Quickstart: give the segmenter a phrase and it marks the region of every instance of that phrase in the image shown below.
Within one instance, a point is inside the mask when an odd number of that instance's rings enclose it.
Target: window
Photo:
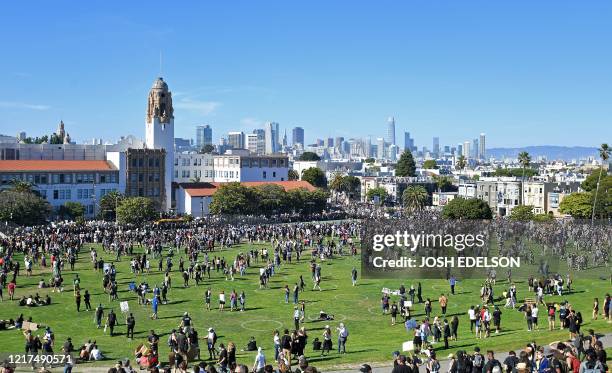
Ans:
[[[153,158],[149,158],[148,161],[148,167],[153,167],[154,163],[154,162]]]
[[[274,179],[276,176],[276,172],[274,171],[272,176],[273,176]]]
[[[144,167],[144,160],[143,158],[139,158],[138,161],[138,167]]]
[[[266,171],[263,171],[263,179],[266,179],[267,175]]]
[[[159,167],[160,165],[160,160],[159,158],[155,158],[155,167]]]
[[[107,175],[103,174],[100,174],[99,179],[101,184],[102,183],[106,183],[107,181]]]
[[[53,199],[55,200],[59,199],[59,191],[57,190],[53,190]]]

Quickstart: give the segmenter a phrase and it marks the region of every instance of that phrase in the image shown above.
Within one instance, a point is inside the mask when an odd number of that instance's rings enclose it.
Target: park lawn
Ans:
[[[0,305],[0,319],[15,318],[21,313],[39,323],[51,326],[56,336],[56,352],[66,338],[71,337],[76,348],[89,339],[96,340],[108,360],[94,365],[108,366],[117,359],[133,358],[133,349],[145,340],[150,329],[154,329],[161,337],[161,357],[164,362],[168,351],[166,340],[170,330],[177,327],[184,311],[190,312],[201,339],[202,357],[208,357],[203,339],[209,326],[218,332],[220,343],[234,342],[238,347],[237,360],[251,366],[255,353],[242,351],[251,335],[255,337],[259,345],[264,347],[269,362],[273,357],[272,330],[293,329],[293,304],[285,304],[283,288],[286,283],[292,288],[302,274],[307,284],[307,290],[299,296],[307,302],[305,327],[310,337],[306,353],[313,365],[319,368],[341,368],[365,363],[390,363],[392,351],[401,350],[401,343],[413,339],[412,331],[407,332],[402,323],[391,326],[390,315],[382,315],[380,307],[381,287],[397,289],[402,282],[408,289],[415,280],[387,279],[381,280],[359,279],[357,287],[351,285],[350,274],[352,267],[360,268],[360,257],[344,256],[322,262],[322,291],[311,291],[309,254],[298,263],[284,264],[272,279],[269,289],[259,289],[258,269],[261,263],[252,263],[245,277],[236,276],[235,281],[226,281],[224,274],[211,271],[212,279],[206,280],[197,287],[192,279],[188,288],[182,288],[182,278],[178,270],[178,258],[175,254],[171,289],[168,295],[169,305],[160,305],[158,320],[150,320],[151,308],[137,305],[136,295],[127,290],[128,283],[133,280],[138,283],[146,280],[152,287],[163,282],[163,272],[156,271],[158,259],[151,259],[152,273],[145,275],[131,275],[129,268],[129,259],[125,257],[117,264],[120,300],[127,300],[136,319],[135,340],[129,340],[124,335],[126,328],[120,314],[121,325],[114,330],[120,333],[112,338],[94,325],[94,312],[81,311],[77,314],[71,285],[76,271],[80,275],[82,293],[88,289],[92,295],[92,308],[101,303],[105,306],[105,315],[111,307],[119,314],[119,303],[110,301],[102,289],[101,272],[94,273],[87,247],[82,250],[74,272],[67,265],[63,274],[66,286],[64,293],[50,293],[53,305],[34,308],[20,307],[6,298]],[[443,344],[437,343],[435,347],[443,357],[459,349],[473,350],[474,346],[501,351],[519,348],[532,340],[540,344],[568,338],[568,331],[547,331],[546,312],[541,308],[539,317],[540,331],[527,332],[523,314],[515,310],[502,309],[502,333],[483,340],[477,340],[469,332],[469,323],[466,312],[470,305],[479,304],[480,280],[468,280],[457,283],[456,295],[450,295],[447,318],[459,314],[459,341],[451,341],[449,351],[442,350]],[[562,297],[550,296],[545,301],[558,301],[566,299],[582,312],[585,322],[582,329],[585,333],[591,328],[600,333],[612,333],[612,325],[602,320],[591,321],[591,306],[594,297],[598,297],[602,305],[605,294],[611,290],[609,281],[591,279],[576,279],[573,293]],[[334,332],[334,349],[336,344],[335,326],[344,321],[350,333],[345,355],[332,354],[322,358],[317,351],[312,351],[312,340],[322,334],[325,322],[313,321],[321,309],[335,316],[335,320],[328,322]],[[33,277],[19,276],[16,298],[38,292],[42,297],[51,289],[37,289],[37,283],[43,277],[47,282],[51,275],[48,268],[43,271],[35,267]],[[233,290],[246,292],[246,312],[220,312],[216,309],[219,291],[225,290],[229,310],[229,293]],[[23,336],[19,330],[0,331],[0,352],[24,352]],[[434,300],[434,316],[441,312],[436,300],[442,292],[447,294],[450,290],[445,280],[422,280],[423,297]],[[264,244],[241,244],[229,250],[213,253],[231,260],[238,253]],[[202,295],[209,285],[213,292],[213,310],[205,311]],[[526,281],[517,281],[519,301],[528,296]],[[507,286],[506,281],[498,281],[494,291],[498,297]],[[413,312],[420,321],[424,314],[422,305],[416,305]],[[107,261],[114,259],[98,246],[98,253]]]

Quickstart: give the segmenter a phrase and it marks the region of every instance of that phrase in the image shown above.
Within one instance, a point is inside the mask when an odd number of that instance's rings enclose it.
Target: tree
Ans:
[[[78,218],[83,218],[85,213],[85,207],[82,203],[72,201],[68,201],[58,208],[58,215],[62,218],[66,218],[70,220],[75,220]]]
[[[377,196],[380,204],[384,203],[388,195],[387,190],[383,187],[375,187],[370,189],[369,189],[366,196],[368,201],[374,201]]]
[[[411,211],[421,210],[425,205],[429,197],[427,191],[423,186],[419,185],[414,185],[406,187],[402,194],[402,198],[403,204],[405,208]]]
[[[609,159],[610,151],[609,147],[607,143],[603,143],[599,150],[601,162],[599,175],[598,176],[598,180],[594,197],[591,220],[593,225],[595,217],[595,211],[598,197],[601,178],[603,171],[603,164]],[[608,193],[607,189],[605,193]]]
[[[343,177],[343,181],[346,186],[345,187],[346,190],[350,199],[360,199],[361,187],[361,182],[359,178],[351,175],[350,175]]]
[[[461,155],[457,158],[456,167],[460,172],[461,173],[466,166],[467,162],[465,156]]]
[[[452,200],[445,205],[442,211],[442,215],[444,218],[457,219],[492,219],[492,212],[488,204],[482,200],[474,198],[467,199],[458,197]]]
[[[364,162],[370,164],[375,163],[375,158],[371,157],[369,157],[365,159]]]
[[[587,219],[591,214],[593,199],[592,193],[588,192],[577,192],[564,197],[559,206],[559,210],[561,213],[570,215],[575,218],[580,219]]]
[[[395,175],[401,177],[416,176],[416,166],[411,151],[406,149],[401,155],[397,163],[395,171]]]
[[[325,209],[327,204],[327,200],[329,195],[326,191],[319,189],[310,192],[306,191],[304,195],[302,211],[304,211],[311,214],[315,213],[319,213]]]
[[[214,194],[213,199],[210,205],[210,211],[214,214],[249,214],[255,211],[258,201],[258,196],[256,191],[243,185],[238,182],[232,182],[220,186]]]
[[[425,160],[422,167],[424,169],[437,169],[439,168],[435,160],[433,159],[427,159],[429,160]]]
[[[494,176],[521,177],[526,176],[528,179],[538,174],[538,170],[530,167],[525,169],[521,168],[505,168],[497,167],[494,173]]]
[[[58,134],[53,133],[51,136],[50,140],[50,144],[63,144],[64,139],[57,135]]]
[[[118,222],[122,224],[132,224],[137,225],[154,220],[157,214],[155,203],[151,199],[144,197],[131,197],[121,200],[116,212]]]
[[[329,183],[329,187],[331,191],[332,191],[336,198],[336,202],[339,194],[345,192],[347,186],[344,181],[344,177],[340,172],[336,172],[333,176],[331,182]]]
[[[520,205],[513,208],[510,215],[510,219],[516,221],[522,221],[524,222],[533,220],[535,215],[533,211],[534,207],[533,205]]]
[[[523,151],[521,152],[520,152],[518,156],[518,160],[523,170],[522,180],[524,181],[525,175],[525,171],[529,166],[531,162],[531,158],[527,151]]]
[[[11,181],[11,190],[15,191],[19,193],[29,193],[34,192],[34,186],[32,183],[22,180],[18,179],[14,179],[12,180]]]
[[[256,195],[257,206],[256,211],[265,214],[276,214],[289,211],[285,211],[288,206],[287,201],[287,194],[282,186],[272,184],[267,184],[256,187],[254,190]],[[217,198],[216,193],[214,198]],[[247,190],[247,195],[249,194]]]
[[[288,180],[299,180],[299,175],[297,171],[293,169],[290,169],[288,172]]]
[[[317,187],[323,188],[327,187],[327,182],[325,174],[322,170],[316,167],[312,167],[303,171],[301,179],[308,182],[314,186]]]
[[[124,198],[124,195],[117,191],[111,191],[102,196],[99,203],[99,214],[100,218],[105,219],[109,219],[113,220],[116,219],[116,210],[118,206]]]
[[[209,154],[213,152],[214,152],[215,148],[214,145],[210,144],[206,144],[200,149],[199,153],[202,154]]]
[[[437,185],[439,193],[440,192],[447,190],[452,184],[452,179],[447,176],[437,176],[437,175],[433,177]]]
[[[31,191],[20,191],[9,189],[0,191],[0,220],[13,222],[17,224],[26,226],[44,224],[51,213],[51,206],[47,201],[36,193]]]
[[[300,156],[299,160],[302,161],[318,161],[321,159],[316,153],[312,152],[305,152]]]
[[[547,222],[553,221],[554,219],[552,212],[552,211],[547,214],[538,214],[534,215],[533,220],[533,221],[542,223]]]

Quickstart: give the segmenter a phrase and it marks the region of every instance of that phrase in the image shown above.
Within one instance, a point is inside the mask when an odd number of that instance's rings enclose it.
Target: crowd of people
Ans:
[[[117,262],[128,261],[131,276],[158,271],[163,273],[163,282],[151,285],[146,281],[131,281],[127,288],[136,295],[139,305],[151,308],[151,319],[157,319],[160,308],[171,303],[173,288],[199,286],[212,276],[225,282],[226,289],[202,288],[202,301],[207,311],[232,312],[249,312],[245,290],[236,291],[231,285],[235,279],[253,272],[248,270],[256,263],[259,268],[259,289],[266,289],[281,267],[296,260],[308,264],[312,286],[307,288],[303,273],[297,282],[282,286],[283,302],[293,304],[293,329],[275,330],[269,343],[272,353],[252,339],[242,350],[258,352],[251,367],[237,362],[236,353],[239,349],[230,339],[220,342],[215,329],[195,325],[189,313],[185,312],[176,328],[170,331],[162,354],[159,335],[151,329],[145,341],[134,350],[135,366],[154,372],[171,369],[178,372],[249,372],[317,372],[308,362],[309,332],[305,326],[306,303],[299,298],[305,290],[321,291],[324,287],[322,263],[344,255],[357,255],[357,243],[364,236],[363,226],[357,219],[315,223],[289,222],[278,224],[255,224],[211,218],[172,226],[148,225],[141,227],[122,227],[108,222],[92,222],[81,225],[68,223],[18,229],[1,240],[0,289],[6,288],[10,299],[14,301],[20,275],[31,276],[35,267],[50,278],[40,280],[39,288],[51,288],[53,292],[72,291],[76,312],[92,310],[90,289],[83,289],[79,275],[66,279],[65,267],[73,271],[81,255],[87,255],[93,271],[100,277],[101,291],[108,295],[108,308],[101,303],[93,310],[95,326],[114,337],[117,327],[125,325],[125,337],[133,339],[137,321],[133,313],[122,311],[119,316],[114,309],[120,306]],[[510,272],[507,277],[507,289],[500,298],[493,290],[498,280],[496,274],[490,272],[480,291],[480,303],[470,307],[465,322],[457,315],[446,315],[450,297],[456,296],[457,279],[449,275],[449,293],[436,296],[439,309],[434,309],[432,300],[423,294],[422,284],[400,285],[395,301],[391,293],[384,292],[381,299],[382,314],[390,314],[392,326],[402,317],[406,329],[413,337],[413,354],[409,356],[398,354],[394,360],[394,373],[416,372],[423,366],[430,373],[440,373],[440,365],[433,344],[442,342],[445,349],[460,338],[459,323],[468,322],[476,338],[489,338],[503,330],[503,313],[512,311],[524,313],[527,332],[540,328],[542,317],[546,317],[549,329],[568,329],[568,341],[552,346],[529,345],[513,359],[508,358],[501,363],[495,359],[493,351],[488,351],[485,358],[478,350],[471,355],[462,350],[450,356],[449,373],[480,372],[553,372],[540,367],[564,365],[572,368],[554,373],[588,373],[606,365],[605,351],[594,330],[586,338],[580,328],[584,321],[582,314],[568,302],[547,303],[544,296],[564,294],[571,291],[572,280],[542,266],[540,273],[527,279],[530,293],[520,298]],[[607,260],[611,240],[593,235],[600,232],[598,226],[587,228],[566,223],[544,226],[496,221],[485,229],[487,236],[497,239],[500,250],[508,255],[517,252],[528,257],[530,252],[528,242],[536,242],[547,253],[566,258],[570,268],[580,268],[582,262],[573,256],[573,248],[596,247],[585,256],[587,265]],[[341,321],[336,328],[326,324],[322,333],[312,340],[312,350],[324,356],[334,351],[339,354],[347,353],[349,327]],[[75,348],[69,338],[58,350],[80,362],[105,359],[98,342],[91,340]],[[52,328],[47,328],[49,335],[42,338],[25,329],[26,352],[51,354],[56,348]],[[593,303],[592,318],[600,316],[610,320],[610,296],[606,295],[601,304],[596,298]],[[19,304],[28,307],[51,305],[50,295],[42,298],[38,294],[19,297]],[[243,243],[264,245],[235,254],[229,259],[223,251]],[[119,361],[108,372],[134,372],[128,361]],[[423,216],[405,223],[417,231],[430,223]],[[334,315],[321,310],[317,321],[334,321]],[[347,278],[353,286],[357,286],[357,270],[353,268]],[[9,327],[21,328],[25,319],[22,314],[16,321],[7,323]],[[417,304],[423,304],[424,318],[416,319]],[[106,262],[98,250],[113,258],[112,262]],[[70,372],[74,364],[65,364],[65,372]],[[178,276],[182,282],[173,284],[173,276]],[[205,344],[208,357],[200,355]],[[595,361],[596,368],[590,368],[590,360]],[[20,274],[21,262],[26,273]],[[361,371],[372,369],[364,364]],[[445,222],[439,229],[449,228]]]

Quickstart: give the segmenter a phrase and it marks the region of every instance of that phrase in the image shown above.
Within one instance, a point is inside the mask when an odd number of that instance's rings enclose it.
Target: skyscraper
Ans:
[[[334,139],[330,137],[331,138],[327,138],[325,143],[325,147],[330,148],[334,147]]]
[[[265,131],[265,150],[266,154],[272,154],[278,152],[279,144],[279,124],[276,122],[267,122],[264,129]]]
[[[460,143],[458,144],[457,145],[456,153],[457,157],[458,157],[462,155],[463,155],[463,145]]]
[[[208,125],[199,125],[201,126],[196,126],[196,146],[198,150],[205,146],[206,145],[212,145],[212,128]]]
[[[481,133],[480,135],[479,150],[479,159],[484,160],[486,159],[485,133]]]
[[[438,157],[440,153],[439,137],[433,137],[432,151],[434,157]]]
[[[472,157],[475,159],[479,159],[479,142],[477,138],[474,138],[472,142]]]
[[[228,135],[228,145],[233,149],[244,149],[245,147],[244,134],[243,132],[229,132]]]
[[[414,147],[414,139],[411,138],[409,132],[405,131],[404,134],[404,150],[408,150],[413,151]]]
[[[395,124],[394,117],[389,117],[387,121],[387,131],[385,139],[383,140],[390,145],[394,145],[396,143],[395,134]]]
[[[301,127],[294,127],[292,131],[292,143],[293,145],[300,144],[303,148],[304,144],[304,129]]]
[[[464,141],[463,146],[463,153],[462,155],[467,159],[469,159],[471,156],[470,141]]]
[[[377,145],[376,143],[377,149],[377,159],[381,160],[384,159],[385,159],[385,139],[383,138],[377,138]]]

